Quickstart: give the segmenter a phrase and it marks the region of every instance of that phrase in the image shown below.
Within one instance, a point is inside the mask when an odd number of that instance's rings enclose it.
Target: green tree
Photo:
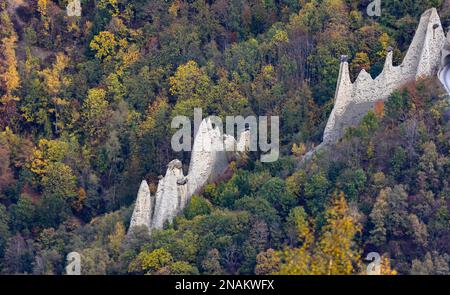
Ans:
[[[285,229],[290,242],[290,246],[294,246],[298,244],[303,244],[308,241],[303,240],[308,236],[307,232],[309,231],[309,226],[308,217],[303,207],[295,207],[290,211],[288,216],[286,220]]]
[[[169,269],[169,274],[174,275],[198,275],[199,273],[198,269],[194,266],[193,266],[186,262],[182,261],[176,261],[169,266],[168,271]]]
[[[108,253],[105,249],[98,247],[91,247],[93,248],[88,248],[81,251],[81,258],[82,264],[81,271],[83,275],[106,275],[108,272],[108,267],[111,262]]]
[[[353,201],[357,200],[360,192],[366,185],[367,178],[364,170],[360,169],[346,169],[342,171],[337,180],[337,187],[343,191],[348,199],[349,200]]]
[[[76,187],[76,179],[71,168],[65,164],[59,162],[55,162],[48,165],[45,173],[42,179],[43,191],[45,195],[50,196],[57,196],[64,199],[75,197],[77,192]]]
[[[109,104],[106,98],[106,91],[100,88],[93,88],[88,91],[88,95],[83,103],[82,113],[83,127],[89,137],[94,144],[102,141],[105,137],[108,130],[108,126],[107,122],[111,115],[111,112],[109,108]]]
[[[173,259],[171,254],[164,249],[160,248],[155,250],[151,252],[144,251],[140,253],[136,258],[135,262],[130,265],[130,270],[133,270],[137,265],[137,268],[149,274],[156,273],[166,267],[168,267],[173,263]]]
[[[328,191],[330,187],[329,181],[323,173],[316,173],[306,182],[305,187],[305,196],[307,199],[307,208],[314,214],[322,211],[324,207],[325,201],[328,195]]]
[[[189,203],[184,210],[184,214],[187,219],[193,219],[195,216],[208,214],[210,213],[212,209],[212,205],[205,199],[199,196],[195,195],[190,198]]]
[[[6,248],[8,239],[10,235],[8,224],[10,220],[10,217],[6,209],[6,207],[2,204],[0,204],[0,259],[3,258],[5,249]]]
[[[44,227],[57,227],[63,222],[70,216],[70,208],[65,199],[57,195],[52,194],[50,195],[45,195],[42,199],[41,203],[37,209],[37,216],[38,224]]]
[[[292,194],[287,191],[285,181],[279,178],[272,178],[266,182],[260,189],[257,194],[262,197],[266,199],[279,211],[286,215],[290,209],[296,204],[297,200],[296,196]]]
[[[195,61],[190,61],[185,64],[178,67],[175,75],[169,78],[170,88],[170,93],[177,96],[179,100],[196,99],[202,99],[205,94],[210,90],[210,84],[211,82],[208,76],[200,69]]]
[[[27,229],[25,228],[31,229],[33,225],[35,216],[35,206],[29,196],[21,195],[17,203],[11,206],[11,211],[12,223],[14,227],[19,230]]]
[[[205,273],[211,275],[219,275],[224,273],[224,271],[220,263],[220,254],[218,250],[216,249],[211,249],[210,251],[209,249],[205,257],[202,262],[202,269],[203,267]]]

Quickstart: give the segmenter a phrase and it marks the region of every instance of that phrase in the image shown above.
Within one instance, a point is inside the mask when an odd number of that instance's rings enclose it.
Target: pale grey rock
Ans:
[[[129,231],[138,226],[145,226],[150,229],[150,225],[152,210],[152,199],[149,187],[146,181],[144,179],[141,183],[137,196],[133,213],[132,214]]]
[[[242,134],[239,135],[239,139],[237,143],[237,148],[235,149],[239,152],[246,152],[248,151],[250,146],[252,145],[250,143],[251,139],[251,135],[250,130],[246,130],[240,133]]]
[[[167,171],[164,177],[159,181],[156,196],[156,200],[153,217],[151,221],[151,225],[150,229],[161,229],[166,221],[172,221],[172,220],[186,204],[187,200],[186,184],[180,185],[177,183],[181,180],[185,178],[183,174],[181,161],[177,160],[173,160],[168,165]]]
[[[324,131],[323,140],[325,144],[333,143],[339,140],[343,135],[346,128],[359,124],[362,118],[374,105],[375,101],[383,101],[387,99],[392,92],[407,83],[423,77],[431,76],[437,73],[441,59],[441,51],[445,43],[445,35],[435,7],[426,11],[421,17],[420,22],[412,42],[401,65],[397,66],[393,66],[392,61],[392,49],[388,53],[383,70],[379,76],[374,79],[364,70],[361,71],[356,80],[352,83],[350,79],[349,67],[346,59],[342,58],[340,68],[334,102],[334,107],[331,113]],[[355,110],[355,112],[349,111],[349,109]]]
[[[224,136],[223,134],[223,139],[224,143],[225,151],[229,152],[233,152],[236,151],[236,145],[237,143],[234,137],[230,135],[225,134]]]
[[[193,195],[203,188],[207,182],[212,182],[222,175],[228,166],[228,161],[223,137],[219,128],[213,127],[211,121],[208,119],[204,119],[200,125],[195,138],[191,155],[190,165],[188,175],[188,191],[189,195]]]
[[[157,191],[154,198],[149,198],[150,202],[144,203],[147,199],[143,196],[151,196],[147,184],[144,180],[139,191],[129,231],[136,226],[144,225],[148,228],[150,232],[155,229],[162,229],[166,222],[171,222],[185,207],[188,203],[192,195],[201,191],[205,184],[218,180],[223,174],[227,170],[229,161],[233,160],[233,154],[236,149],[238,144],[232,135],[222,135],[221,131],[218,127],[213,127],[211,120],[205,119],[201,123],[195,137],[188,174],[186,177],[183,173],[182,164],[180,160],[174,160],[169,163],[165,176],[160,176]],[[247,150],[246,143],[250,135],[244,132],[240,136],[239,143],[243,150]]]

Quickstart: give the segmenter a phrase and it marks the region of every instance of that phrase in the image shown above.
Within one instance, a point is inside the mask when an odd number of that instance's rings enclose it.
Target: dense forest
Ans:
[[[380,73],[389,47],[394,47],[394,63],[399,65],[409,46],[421,15],[427,8],[437,7],[445,29],[450,23],[450,5],[441,0],[383,0],[381,17],[370,17],[365,13],[369,0],[82,0],[82,17],[67,16],[68,0],[0,0],[0,274],[64,274],[67,253],[77,251],[82,255],[82,274],[365,274],[365,254],[374,251],[382,254],[382,274],[450,274],[450,118],[448,98],[436,79],[421,80],[395,92],[386,102],[367,114],[360,125],[347,130],[344,138],[332,149],[321,151],[305,164],[301,161],[305,153],[320,143],[324,127],[332,108],[341,55],[348,55],[352,79],[363,68],[374,77]],[[202,107],[204,115],[280,115],[281,159],[272,163],[260,163],[258,153],[250,153],[229,165],[234,173],[217,182],[206,186],[201,194],[193,196],[185,211],[163,230],[154,231],[150,237],[145,230],[126,233],[140,181],[146,178],[153,193],[170,160],[178,158],[187,166],[190,156],[188,152],[173,153],[169,143],[174,131],[169,125],[175,115],[193,116],[193,107]]]

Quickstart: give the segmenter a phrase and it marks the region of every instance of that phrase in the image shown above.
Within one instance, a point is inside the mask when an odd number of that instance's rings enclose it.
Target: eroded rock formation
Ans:
[[[129,231],[138,226],[144,226],[148,228],[150,233],[153,229],[161,229],[166,222],[170,222],[184,209],[192,195],[199,192],[207,183],[213,182],[223,175],[227,169],[230,161],[234,159],[237,151],[245,151],[250,137],[249,131],[242,131],[237,142],[231,135],[223,135],[220,129],[212,124],[211,120],[205,118],[200,125],[195,137],[193,146],[188,174],[185,176],[182,169],[182,163],[178,159],[169,162],[166,174],[159,181],[155,197],[151,196],[149,188],[146,181],[142,181],[138,194],[134,210],[130,224]]]
[[[448,66],[449,72],[440,70],[440,81],[446,78],[450,79],[450,42],[446,39],[439,16],[435,8],[431,8],[423,13],[411,44],[401,65],[395,67],[392,62],[393,52],[389,48],[382,72],[374,79],[363,69],[353,83],[351,81],[347,56],[341,56],[341,62],[334,100],[334,106],[328,120],[324,131],[322,143],[304,155],[301,163],[305,163],[319,150],[328,148],[341,139],[347,127],[358,125],[367,112],[374,107],[376,103],[385,101],[393,92],[409,82],[436,75],[441,67]],[[447,84],[450,86],[450,80]]]
[[[153,205],[152,198],[149,187],[146,181],[144,179],[141,183],[137,196],[133,213],[131,218],[130,227],[131,228],[138,226],[142,226],[143,225],[150,228],[150,224]]]
[[[420,78],[434,75],[438,72],[441,61],[441,52],[446,42],[445,34],[435,7],[423,13],[418,27],[412,42],[401,65],[397,66],[393,66],[392,61],[392,50],[389,50],[383,70],[379,76],[374,79],[364,70],[361,71],[356,80],[352,83],[350,79],[348,62],[344,55],[341,59],[340,69],[334,101],[334,107],[327,122],[323,137],[323,143],[327,144],[336,142],[342,137],[346,128],[352,126],[359,124],[362,118],[368,110],[374,107],[375,102],[386,100],[393,91],[398,89],[406,83],[416,80]]]

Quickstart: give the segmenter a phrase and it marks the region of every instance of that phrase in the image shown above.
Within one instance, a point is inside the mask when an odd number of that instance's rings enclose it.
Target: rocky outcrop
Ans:
[[[184,207],[188,201],[187,184],[184,180],[185,178],[183,174],[181,161],[177,160],[173,160],[168,164],[168,168],[165,176],[159,181],[155,199],[156,199],[153,217],[150,223],[151,225],[150,229],[155,228],[162,228],[166,221],[171,221]]]
[[[146,226],[150,232],[154,229],[162,229],[165,223],[170,222],[183,210],[189,201],[192,195],[201,191],[205,184],[216,181],[224,174],[228,167],[228,163],[236,157],[236,151],[246,151],[250,136],[249,131],[244,131],[240,133],[239,141],[236,141],[233,136],[227,135],[222,135],[221,131],[218,127],[214,127],[210,119],[204,119],[200,125],[196,134],[192,151],[189,169],[187,176],[183,175],[182,164],[180,160],[174,160],[169,163],[165,176],[160,178],[155,197],[150,195],[150,191],[146,181],[142,181],[138,194],[134,210],[130,224],[129,232],[138,226]]]
[[[146,181],[144,179],[141,183],[137,196],[133,213],[131,218],[130,229],[138,226],[145,226],[150,229],[150,224],[152,215],[152,211],[153,205],[152,198],[149,187]]]
[[[188,191],[190,195],[197,193],[208,181],[213,181],[223,174],[228,165],[228,160],[225,148],[225,142],[229,145],[231,144],[230,136],[222,136],[221,131],[218,127],[212,125],[211,120],[205,118],[200,125],[195,138],[191,155],[190,165],[188,175]]]
[[[442,50],[441,59],[441,68],[439,71],[438,75],[439,79],[443,85],[449,95],[450,93],[450,34],[448,34],[447,37],[444,47]]]
[[[352,83],[350,79],[349,68],[346,55],[341,58],[341,62],[340,69],[334,101],[334,106],[325,128],[323,138],[323,144],[329,144],[338,141],[343,135],[347,127],[359,124],[362,118],[368,110],[374,107],[375,102],[386,100],[393,91],[398,89],[406,83],[416,80],[422,77],[426,77],[434,75],[438,72],[441,61],[441,52],[446,42],[445,34],[435,7],[426,11],[421,17],[420,22],[412,42],[401,65],[397,66],[393,66],[392,61],[392,50],[389,50],[383,70],[379,76],[374,79],[364,70],[361,71],[356,80]]]

